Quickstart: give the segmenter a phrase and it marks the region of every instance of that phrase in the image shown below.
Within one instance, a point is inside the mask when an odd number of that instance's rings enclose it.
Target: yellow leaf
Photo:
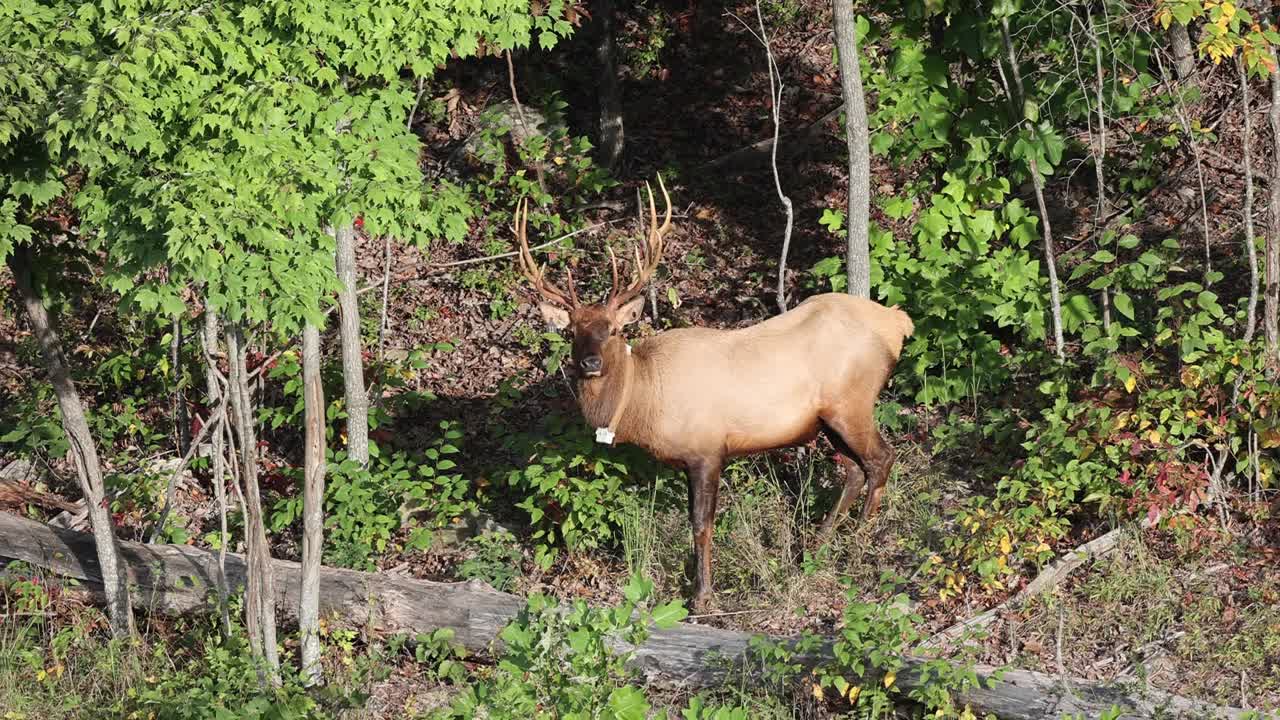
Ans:
[[[1136,385],[1136,378],[1132,375],[1124,380],[1124,386],[1127,391],[1131,393],[1134,389]]]
[[[1149,432],[1147,437],[1152,444],[1159,444],[1162,438],[1161,433],[1157,430],[1154,429]]]
[[[563,165],[566,161],[564,157],[560,156],[553,157],[553,162],[557,165]]]
[[[1186,410],[1185,416],[1189,419],[1194,419],[1198,417],[1199,413],[1193,410]]]
[[[1046,543],[1042,541],[1036,547],[1033,551],[1037,553],[1046,552],[1050,550],[1050,546]]]
[[[855,703],[860,695],[861,691],[861,686],[852,686],[848,691],[847,697],[850,703]]]
[[[1238,353],[1237,355],[1233,355],[1233,356],[1230,361],[1233,366],[1238,366],[1240,361],[1239,358]]]
[[[1229,21],[1236,14],[1236,8],[1234,4],[1230,2],[1224,2],[1221,7],[1223,19],[1224,18]]]
[[[890,670],[885,676],[883,681],[884,683],[884,687],[888,688],[892,686],[896,678],[896,672]]]
[[[1007,535],[1001,538],[1000,543],[1000,549],[1003,554],[1008,555],[1012,549],[1012,545],[1010,540]]]
[[[43,682],[49,674],[45,670],[41,669],[37,673],[36,677],[38,682]]]
[[[812,693],[815,699],[819,701],[824,701],[824,693],[821,686],[818,684],[814,684],[812,687]]]

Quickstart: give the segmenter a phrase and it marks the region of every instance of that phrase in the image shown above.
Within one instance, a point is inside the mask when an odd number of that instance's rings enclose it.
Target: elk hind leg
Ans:
[[[853,502],[864,490],[866,477],[862,469],[854,460],[855,453],[839,434],[827,427],[825,433],[835,449],[835,459],[843,471],[844,479],[841,493],[835,505],[828,514],[821,526],[820,535],[823,542],[827,540],[838,523],[844,516]]]
[[[876,427],[871,406],[867,405],[863,411],[855,413],[843,413],[823,418],[832,431],[842,439],[866,477],[866,494],[862,514],[864,520],[875,514],[879,509],[890,472],[896,458],[895,450],[884,439]],[[848,506],[834,508],[843,512]]]

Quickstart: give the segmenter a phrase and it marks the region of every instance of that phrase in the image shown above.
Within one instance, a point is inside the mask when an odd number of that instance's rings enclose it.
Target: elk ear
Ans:
[[[646,298],[642,295],[634,298],[626,303],[618,309],[615,320],[620,327],[624,327],[637,321],[642,315]]]
[[[539,304],[539,309],[546,323],[557,331],[563,330],[571,324],[571,319],[568,311],[556,305],[543,302]]]

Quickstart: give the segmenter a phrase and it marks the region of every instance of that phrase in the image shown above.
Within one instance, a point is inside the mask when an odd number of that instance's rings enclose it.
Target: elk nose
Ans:
[[[602,360],[600,356],[596,355],[592,355],[584,358],[581,362],[581,366],[583,371],[588,374],[599,374],[602,368]]]

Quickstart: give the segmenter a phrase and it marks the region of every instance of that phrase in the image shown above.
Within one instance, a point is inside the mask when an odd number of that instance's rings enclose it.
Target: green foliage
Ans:
[[[521,575],[523,555],[515,537],[505,530],[499,532],[485,533],[469,539],[463,548],[474,553],[460,564],[457,571],[459,576],[465,579],[481,579],[499,591],[505,591],[513,581]]]
[[[388,648],[392,654],[398,654],[408,646],[412,645],[412,657],[417,664],[424,667],[428,678],[437,681],[446,680],[456,684],[464,682],[466,678],[466,670],[460,661],[466,657],[465,648],[454,641],[455,633],[451,628],[441,628],[429,633],[421,633],[415,636],[411,644],[407,635],[398,635],[388,640]]]
[[[852,705],[857,717],[875,718],[891,712],[897,696],[902,695],[918,703],[937,717],[974,717],[967,705],[957,705],[958,694],[979,686],[979,680],[972,668],[939,659],[922,661],[915,669],[917,684],[905,692],[897,683],[898,674],[907,667],[905,656],[914,645],[925,638],[920,628],[923,618],[905,609],[910,601],[905,594],[898,594],[879,603],[858,602],[852,589],[845,594],[850,601],[845,607],[841,629],[832,650],[835,660],[831,666],[817,668],[818,687],[834,690]],[[892,587],[887,584],[880,589],[886,593]]]
[[[526,466],[508,471],[508,484],[525,498],[516,505],[527,512],[534,527],[535,559],[545,569],[555,560],[560,543],[572,552],[611,545],[616,540],[626,505],[636,501],[632,489],[626,486],[631,470],[646,461],[635,448],[614,448],[596,443],[591,431],[578,419],[553,416],[537,434],[515,436],[509,442],[513,455],[528,460]]]
[[[309,692],[296,672],[286,668],[280,688],[264,687],[259,674],[263,666],[253,658],[242,628],[234,627],[230,637],[222,637],[207,619],[179,622],[175,629],[181,640],[157,640],[147,646],[102,637],[96,612],[70,611],[56,602],[56,586],[47,586],[38,576],[0,582],[0,601],[23,614],[0,626],[0,703],[9,718],[155,718],[159,720],[227,720],[244,718],[270,720],[336,717],[335,711],[364,700],[344,682],[333,683],[321,692]],[[365,669],[357,665],[353,676],[363,676]],[[20,566],[11,564],[10,571],[21,572]]]
[[[407,546],[421,549],[430,546],[433,531],[477,506],[468,495],[469,486],[451,456],[460,452],[456,443],[463,437],[453,422],[441,421],[440,434],[420,455],[399,451],[374,455],[368,469],[362,468],[342,451],[329,453],[325,498],[326,533],[325,563],[372,570],[374,555],[385,552],[398,530],[408,529]],[[302,497],[294,494],[278,500],[269,520],[272,530],[278,531],[296,522],[302,511]],[[292,470],[289,474],[300,480],[301,470]]]
[[[505,648],[494,675],[466,689],[449,708],[434,715],[438,718],[471,718],[483,716],[496,720],[538,718],[598,718],[602,720],[644,720],[652,707],[644,692],[633,684],[636,675],[626,667],[635,650],[614,651],[611,646],[619,641],[634,649],[648,637],[648,627],[671,628],[688,614],[678,601],[650,607],[653,583],[634,576],[624,589],[625,602],[615,608],[593,609],[581,600],[563,608],[544,595],[531,595],[523,612],[499,634]]]

